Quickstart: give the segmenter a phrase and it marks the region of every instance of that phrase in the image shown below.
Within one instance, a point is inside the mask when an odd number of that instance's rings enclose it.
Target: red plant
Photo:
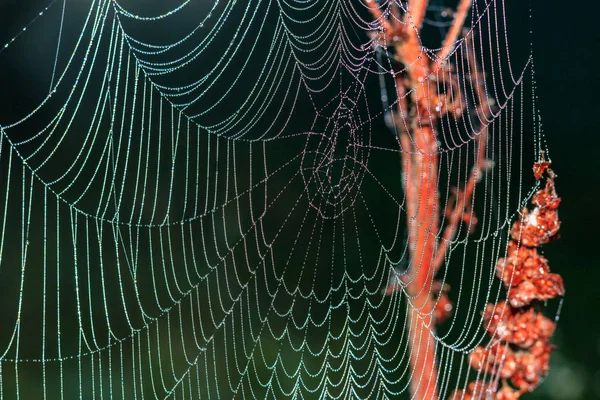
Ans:
[[[448,287],[434,280],[462,223],[473,229],[477,222],[472,210],[472,200],[476,184],[491,165],[491,161],[486,158],[487,126],[483,123],[479,135],[474,139],[477,149],[474,165],[466,184],[450,198],[446,210],[440,210],[438,183],[439,157],[437,126],[442,118],[459,119],[469,106],[459,90],[465,78],[473,90],[474,111],[480,121],[490,120],[492,101],[484,88],[485,76],[480,70],[473,51],[464,51],[462,63],[467,66],[465,75],[459,78],[450,59],[472,6],[472,0],[460,0],[452,15],[453,21],[438,51],[434,54],[424,52],[420,35],[429,0],[408,0],[401,10],[397,2],[381,2],[380,6],[375,0],[364,0],[375,21],[372,25],[372,41],[374,45],[388,48],[392,51],[395,65],[394,77],[397,98],[394,123],[401,148],[402,166],[410,259],[407,273],[398,280],[395,276],[382,291],[386,296],[402,289],[410,299],[407,322],[411,373],[410,390],[414,399],[438,399],[436,353],[436,344],[433,332],[435,324],[443,322],[454,309],[447,295]],[[560,200],[554,191],[553,175],[548,162],[543,159],[534,166],[534,174],[538,180],[546,173],[548,177],[546,189],[533,196],[535,208],[531,211],[524,210],[520,220],[511,229],[512,238],[507,257],[498,262],[498,274],[508,288],[508,302],[502,307],[506,315],[489,310],[489,325],[495,327],[494,340],[500,341],[498,331],[504,329],[502,343],[519,346],[510,339],[536,350],[551,351],[549,346],[536,345],[536,341],[546,342],[553,329],[553,323],[524,310],[518,312],[511,309],[531,307],[533,300],[546,300],[564,293],[561,277],[550,273],[545,259],[538,254],[535,248],[556,236],[559,225],[556,209]],[[532,386],[536,376],[543,374],[545,364],[530,370],[522,370],[524,353],[515,354],[513,380],[516,387]],[[480,398],[483,390],[495,399],[510,399],[519,394],[510,387],[499,389],[479,382],[471,384],[463,394]],[[467,49],[473,42],[473,34],[465,34],[463,40]],[[493,356],[484,349],[475,351],[482,356]],[[522,323],[531,324],[532,328],[520,329]],[[431,232],[441,232],[441,238],[434,237]],[[512,370],[507,366],[501,372],[505,374]]]
[[[538,179],[547,174],[545,188],[538,191],[532,198],[533,210],[523,209],[519,219],[511,228],[506,257],[499,259],[496,268],[497,275],[502,281],[507,291],[507,300],[498,304],[488,304],[483,313],[483,318],[492,341],[485,347],[478,347],[469,355],[470,366],[483,374],[492,377],[486,382],[479,380],[470,384],[466,390],[456,390],[451,398],[460,399],[482,398],[499,400],[518,399],[523,393],[534,390],[548,371],[550,354],[554,348],[549,342],[555,328],[555,323],[538,311],[536,302],[544,302],[555,297],[564,295],[565,290],[560,275],[551,273],[546,259],[538,254],[538,247],[557,237],[560,224],[557,211],[560,201],[556,193],[554,183],[555,175],[542,155],[542,160],[534,165],[534,175]],[[495,377],[503,381],[502,387],[498,389]]]

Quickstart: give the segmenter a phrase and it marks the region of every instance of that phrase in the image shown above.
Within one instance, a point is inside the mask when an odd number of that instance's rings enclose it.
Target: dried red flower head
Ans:
[[[561,275],[550,273],[543,276],[534,276],[528,280],[524,280],[515,286],[511,287],[507,295],[508,300],[513,307],[522,307],[528,305],[534,300],[546,301],[555,297],[564,295],[565,291],[563,281]]]
[[[541,314],[536,312],[532,308],[526,309],[515,309],[505,302],[501,302],[495,307],[490,304],[487,305],[483,315],[489,334],[501,341],[511,343],[519,346],[526,349],[539,340],[547,340],[554,331],[555,323]]]
[[[538,162],[535,163],[533,167],[534,176],[536,180],[542,179],[541,178],[550,165],[550,161],[545,161],[542,157],[542,161]]]
[[[561,200],[556,194],[554,186],[554,174],[542,155],[542,160],[534,165],[534,174],[538,180],[546,172],[548,176],[545,188],[536,192],[532,199],[534,207],[532,211],[524,209],[519,220],[513,224],[510,233],[511,239],[507,248],[507,256],[498,260],[496,267],[496,274],[503,282],[508,291],[507,300],[496,305],[488,304],[482,314],[492,341],[488,347],[478,347],[469,356],[470,366],[489,377],[490,382],[496,382],[498,378],[503,379],[503,387],[495,393],[489,386],[485,394],[480,390],[476,394],[478,382],[464,390],[455,392],[467,399],[481,398],[500,400],[511,400],[518,399],[522,393],[533,390],[549,370],[549,357],[554,347],[548,343],[555,328],[554,322],[535,310],[531,304],[534,300],[543,301],[565,294],[562,278],[557,274],[551,273],[546,259],[538,254],[537,247],[555,238],[560,226],[557,210]]]
[[[505,344],[495,341],[492,345],[486,348],[481,346],[476,348],[469,356],[469,360],[471,367],[478,371],[482,372],[495,377],[498,376],[503,379],[507,379],[513,376],[517,369],[517,360],[514,352]]]
[[[533,247],[537,247],[548,242],[556,236],[560,227],[557,209],[560,203],[560,199],[556,193],[553,178],[554,174],[548,169],[550,178],[546,180],[546,184],[545,188],[540,190],[535,193],[532,199],[532,203],[536,207],[531,211],[523,208],[520,220],[514,223],[511,230],[511,236],[513,240],[518,241],[524,246]]]
[[[499,390],[496,394],[496,400],[514,400],[519,399],[520,395],[521,395],[519,391],[514,390],[514,389],[507,385],[504,386],[504,387]]]
[[[554,181],[549,178],[546,182],[546,187],[542,190],[538,190],[534,195],[532,199],[532,204],[539,207],[547,208],[551,210],[555,210],[559,207],[561,200],[558,196],[555,190]]]
[[[549,345],[546,341],[537,341],[527,352],[519,352],[517,356],[517,370],[511,379],[511,383],[516,387],[523,391],[531,391],[537,387],[540,382],[541,378],[545,376],[549,370],[549,363],[550,353],[554,350],[554,346]]]
[[[496,265],[496,271],[497,275],[504,283],[506,287],[516,286],[522,282],[535,278],[539,276],[543,277],[550,272],[547,259],[539,255],[537,249],[520,246],[511,245],[515,242],[511,241],[509,247],[508,256],[504,258],[500,258]]]
[[[513,224],[511,231],[511,236],[513,240],[518,241],[524,246],[533,247],[538,247],[543,244],[547,243],[555,237],[560,227],[560,223],[557,211],[553,209],[537,207],[531,213],[526,209],[522,209],[521,219]]]

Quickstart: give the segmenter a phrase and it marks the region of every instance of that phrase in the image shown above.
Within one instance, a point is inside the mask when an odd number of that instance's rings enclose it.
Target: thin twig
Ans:
[[[484,127],[477,138],[478,151],[477,155],[476,164],[472,171],[465,187],[462,191],[462,195],[457,193],[453,210],[449,212],[449,219],[443,233],[438,249],[434,265],[437,271],[443,263],[450,244],[453,240],[458,229],[458,224],[463,220],[466,209],[471,208],[471,204],[476,184],[480,179],[485,170],[488,169],[489,161],[486,157],[487,145],[487,127]],[[484,117],[489,117],[492,113],[487,95],[483,86],[483,82],[478,77],[483,73],[479,71],[478,64],[472,52],[467,52],[467,62],[470,68],[471,83],[474,87],[478,105],[476,109],[484,115]],[[472,208],[469,212],[473,212]]]
[[[482,130],[477,140],[478,146],[478,151],[476,164],[471,173],[464,190],[461,191],[462,194],[457,193],[455,203],[453,209],[449,213],[449,219],[443,233],[438,249],[434,264],[436,272],[443,263],[450,244],[454,238],[457,231],[460,221],[464,220],[464,214],[471,206],[472,198],[476,184],[479,181],[487,166],[487,160],[485,156],[487,137],[487,128]],[[471,214],[474,211],[470,210]]]
[[[373,0],[364,0],[371,13],[380,24],[381,24],[384,31],[388,32],[392,30],[392,26],[391,26],[389,21],[384,17],[378,4]]]
[[[408,13],[405,14],[405,22],[414,26],[415,30],[415,34],[421,30],[426,11],[428,4],[428,0],[409,0],[408,5]]]
[[[451,26],[446,35],[441,48],[437,54],[433,69],[433,73],[437,72],[442,65],[447,59],[452,51],[454,50],[455,44],[464,26],[464,23],[471,8],[472,0],[461,0],[454,15],[454,19]]]

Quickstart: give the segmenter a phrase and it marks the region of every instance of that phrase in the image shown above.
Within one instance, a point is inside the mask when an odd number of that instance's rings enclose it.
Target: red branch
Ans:
[[[409,0],[407,10],[403,20],[399,22],[398,10],[391,8],[392,18],[387,20],[386,15],[373,0],[365,0],[370,12],[381,25],[385,42],[393,45],[396,59],[406,70],[396,75],[399,119],[396,123],[402,148],[403,172],[406,201],[408,239],[410,251],[409,277],[405,289],[410,299],[408,314],[410,362],[412,372],[410,388],[414,399],[438,399],[436,384],[438,380],[436,360],[436,343],[432,334],[438,313],[434,308],[433,290],[436,267],[435,254],[438,247],[436,236],[439,231],[438,169],[439,160],[435,128],[440,115],[438,88],[432,77],[430,59],[423,53],[419,35],[428,4],[428,0]],[[469,7],[462,7],[457,14],[454,25],[463,24]],[[454,43],[460,31],[453,27],[443,43]],[[404,95],[410,92],[410,105]],[[410,118],[409,124],[405,124],[406,118]]]
[[[433,70],[435,72],[439,70],[443,63],[445,63],[448,57],[454,48],[457,40],[460,34],[463,29],[464,23],[470,10],[472,0],[461,0],[454,15],[454,20],[445,38],[441,48],[437,55],[437,58]]]

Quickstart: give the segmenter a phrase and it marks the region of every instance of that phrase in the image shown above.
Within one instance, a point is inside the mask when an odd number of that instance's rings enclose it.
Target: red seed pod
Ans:
[[[505,302],[501,302],[495,307],[489,303],[483,315],[489,334],[501,341],[508,342],[519,346],[522,348],[527,348],[534,344],[537,340],[546,340],[550,337],[554,330],[554,323],[543,315],[536,312],[532,309],[515,309]]]
[[[521,219],[513,224],[511,231],[511,236],[513,240],[519,241],[522,245],[530,247],[538,247],[543,244],[547,243],[555,237],[560,227],[560,223],[557,211],[545,208],[537,207],[532,211],[522,210]]]
[[[549,167],[551,163],[549,161],[545,161],[542,157],[542,160],[538,162],[534,163],[533,170],[535,179],[537,180],[541,179],[541,178],[546,170],[548,170]]]
[[[511,383],[519,389],[523,391],[529,391],[533,390],[536,386],[535,384],[532,384],[525,379],[522,372],[518,371],[511,379]]]
[[[523,281],[534,279],[536,276],[548,274],[550,270],[546,259],[538,254],[537,249],[523,246],[518,247],[514,241],[510,241],[508,256],[504,258],[499,259],[496,265],[496,271],[497,275],[504,283],[507,288],[519,285]]]
[[[538,295],[537,289],[534,284],[534,283],[529,280],[525,280],[509,290],[507,297],[512,307],[522,307],[531,303]]]
[[[475,370],[480,371],[492,376],[498,376],[503,379],[508,379],[515,373],[517,366],[517,361],[514,352],[505,344],[499,342],[495,342],[487,348],[481,347],[477,347],[469,356],[469,360],[471,365]]]
[[[509,321],[513,319],[513,311],[504,301],[495,305],[489,303],[483,313],[483,317],[486,324],[488,332],[493,336],[495,335],[499,340],[505,341],[508,339],[512,338],[512,328],[509,324]]]
[[[512,307],[522,307],[529,304],[534,300],[546,301],[555,297],[564,295],[564,284],[560,275],[551,273],[544,276],[535,276],[527,280],[524,280],[514,287],[510,288],[507,297]]]
[[[496,400],[514,400],[519,399],[520,395],[520,392],[515,390],[511,387],[507,385],[504,386],[504,387],[499,390],[496,394]]]
[[[521,245],[516,241],[512,240],[508,242],[507,251],[507,257],[517,257],[521,259],[525,259],[531,257],[539,256],[538,252],[536,248],[526,247]]]
[[[547,179],[545,188],[536,192],[532,199],[532,203],[536,206],[542,207],[554,210],[558,208],[561,200],[557,195],[555,190],[554,181],[551,179]]]
[[[548,341],[555,329],[555,323],[551,320],[540,313],[535,313],[535,324],[534,326],[537,334],[541,340]],[[530,311],[534,312],[533,310]]]
[[[560,227],[557,209],[560,203],[560,198],[557,196],[554,185],[553,174],[552,172],[547,180],[545,188],[536,192],[531,200],[535,207],[532,211],[524,209],[521,214],[520,220],[514,223],[511,230],[511,236],[514,240],[519,241],[525,246],[532,247],[537,247],[548,242],[556,236]]]
[[[529,351],[517,353],[517,370],[510,381],[518,388],[524,391],[531,391],[538,385],[541,379],[548,373],[550,353],[555,348],[542,339],[534,344]]]

